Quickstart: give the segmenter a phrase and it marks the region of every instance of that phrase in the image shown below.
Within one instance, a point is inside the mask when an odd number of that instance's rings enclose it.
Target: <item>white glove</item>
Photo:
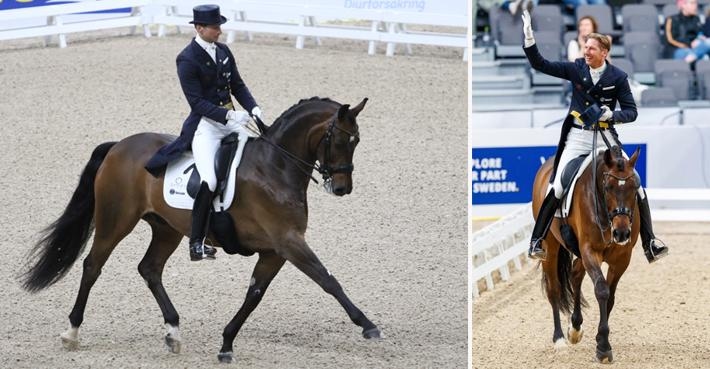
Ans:
[[[613,114],[613,113],[608,106],[604,105],[602,105],[601,108],[603,112],[600,117],[599,120],[602,121],[608,121],[612,118]]]
[[[255,106],[252,110],[251,112],[252,116],[255,116],[259,118],[260,119],[262,119],[262,111],[259,106]]]
[[[244,127],[250,119],[249,114],[244,111],[229,110],[227,114],[227,121],[226,125],[228,129],[232,131],[236,131],[242,127]]]
[[[522,15],[523,25],[523,31],[525,38],[524,43],[526,48],[532,46],[535,42],[531,22],[531,18],[529,12],[526,10],[524,10]]]
[[[228,121],[232,120],[237,122],[244,123],[250,120],[250,118],[249,114],[244,111],[229,110],[227,114],[226,118]]]

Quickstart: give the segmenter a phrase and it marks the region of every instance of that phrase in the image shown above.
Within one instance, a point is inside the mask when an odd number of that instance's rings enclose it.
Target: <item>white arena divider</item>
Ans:
[[[236,32],[245,32],[247,39],[251,41],[253,32],[296,36],[296,48],[303,48],[307,37],[313,37],[319,46],[321,37],[369,41],[368,54],[376,53],[376,43],[386,43],[386,56],[394,55],[398,44],[405,44],[407,53],[411,53],[411,44],[430,45],[461,48],[464,61],[468,59],[466,36],[468,25],[467,14],[443,13],[442,4],[432,3],[432,11],[390,8],[371,9],[342,6],[338,7],[326,2],[314,5],[312,1],[286,0],[280,2],[244,0],[218,0],[210,2],[220,5],[223,14],[230,19],[222,28],[228,32],[226,43],[234,42]],[[66,34],[115,28],[143,26],[146,38],[151,36],[150,25],[157,24],[159,37],[165,35],[165,26],[189,27],[193,7],[204,2],[197,0],[99,0],[8,9],[0,11],[0,40],[59,35],[59,47],[66,47]],[[129,8],[131,12],[119,12],[97,15],[84,13],[115,10]],[[421,26],[421,30],[410,31],[412,25]],[[379,6],[392,2],[374,1]],[[442,29],[455,31],[440,32],[435,29]],[[360,1],[360,5],[372,3]],[[407,4],[416,2],[402,2]]]
[[[452,14],[422,13],[391,10],[359,9],[349,9],[319,5],[313,6],[305,2],[286,2],[282,3],[254,1],[212,1],[220,6],[223,14],[229,17],[229,21],[221,27],[228,32],[227,42],[233,42],[235,32],[245,32],[249,40],[253,32],[292,35],[296,37],[296,48],[304,48],[305,37],[314,37],[318,45],[321,37],[325,37],[369,41],[368,54],[374,54],[376,42],[387,43],[386,55],[390,56],[394,55],[397,44],[417,44],[459,47],[463,49],[463,59],[467,60],[466,30],[468,26],[468,17],[464,14],[456,15]],[[187,26],[192,16],[191,8],[203,2],[192,0],[179,1],[163,0],[155,0],[165,8],[165,12],[154,16],[153,22],[161,25],[158,33],[159,37],[165,35],[164,26]],[[462,33],[448,33],[429,31],[409,32],[406,25],[461,27]],[[318,19],[333,20],[353,20],[366,21],[368,25],[347,25],[319,22]],[[411,52],[411,47],[406,49]]]
[[[492,290],[494,286],[493,272],[498,271],[502,280],[507,281],[510,277],[509,263],[512,261],[517,270],[522,269],[521,259],[527,261],[527,257],[521,257],[527,252],[530,236],[534,222],[531,209],[531,203],[520,206],[510,213],[499,220],[474,233],[470,237],[469,242],[472,258],[472,298],[478,297],[479,293],[477,286],[478,281],[485,279],[488,290]],[[646,191],[652,205],[652,216],[654,222],[670,221],[675,222],[710,222],[710,188],[647,188]],[[654,206],[653,204],[667,203],[671,205]],[[689,208],[690,204],[696,207]]]
[[[508,264],[512,261],[517,271],[522,269],[521,259],[527,261],[527,257],[522,257],[527,251],[534,221],[530,203],[520,207],[516,210],[497,221],[472,234],[469,240],[472,258],[472,284],[471,288],[473,298],[478,297],[479,293],[477,286],[478,280],[485,279],[488,290],[492,290],[494,286],[493,272],[498,271],[502,280],[507,281],[510,277],[510,272]]]
[[[0,26],[12,23],[19,24],[26,20],[31,24],[30,20],[36,20],[42,18],[46,18],[46,24],[31,26],[25,25],[15,28],[0,29],[0,41],[5,40],[44,36],[47,43],[50,36],[59,35],[59,47],[63,48],[67,46],[66,39],[66,33],[72,33],[101,30],[114,28],[143,26],[145,36],[150,38],[151,34],[148,25],[152,19],[144,19],[142,8],[153,3],[153,0],[104,0],[98,1],[59,4],[2,10],[0,14]],[[83,20],[66,21],[65,18],[82,13],[113,10],[131,7],[131,12],[118,12],[102,18]]]

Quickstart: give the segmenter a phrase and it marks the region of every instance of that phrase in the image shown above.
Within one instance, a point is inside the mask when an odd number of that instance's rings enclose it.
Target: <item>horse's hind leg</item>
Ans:
[[[71,327],[60,335],[64,347],[71,350],[78,348],[78,330],[83,321],[84,312],[91,289],[101,273],[101,269],[116,246],[137,224],[138,218],[125,213],[120,205],[110,206],[102,206],[97,202],[95,223],[96,227],[93,244],[90,251],[83,263],[83,271],[79,291],[73,308],[69,316]],[[106,212],[102,209],[111,209]]]
[[[228,363],[233,361],[233,342],[237,334],[245,321],[253,310],[257,307],[264,295],[270,283],[280,270],[286,260],[274,253],[260,253],[259,258],[254,268],[245,300],[237,313],[224,329],[223,334],[223,344],[218,355],[218,361]]]
[[[542,264],[543,268],[544,285],[547,297],[552,309],[554,329],[553,336],[553,342],[556,348],[562,348],[566,346],[564,335],[561,325],[560,318],[561,285],[557,268],[557,262],[560,245],[550,234],[544,241],[547,254],[546,259]]]
[[[326,292],[335,297],[336,299],[346,311],[352,322],[361,327],[363,336],[368,339],[375,338],[380,338],[380,329],[368,319],[365,314],[354,305],[346,295],[341,286],[334,276],[325,268],[313,252],[303,240],[299,240],[286,245],[284,250],[281,250],[284,257],[319,285]]]
[[[164,288],[162,281],[162,273],[166,262],[178,246],[183,236],[172,228],[160,218],[156,216],[150,216],[145,219],[150,223],[152,230],[152,240],[145,255],[139,264],[138,271],[144,279],[156,300],[162,312],[167,330],[165,338],[165,342],[171,352],[175,353],[179,353],[181,349],[181,341],[179,333],[179,316],[168,296]]]
[[[582,283],[585,276],[585,270],[581,259],[577,258],[573,264],[573,274],[572,279],[574,299],[574,309],[570,319],[571,325],[568,329],[568,340],[573,344],[580,342],[583,336],[583,331],[581,327],[583,320],[581,309],[583,300],[581,288]]]

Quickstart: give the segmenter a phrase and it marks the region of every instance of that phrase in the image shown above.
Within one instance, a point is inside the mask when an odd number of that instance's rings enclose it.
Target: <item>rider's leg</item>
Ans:
[[[195,261],[207,258],[213,259],[217,251],[204,243],[209,223],[209,216],[212,210],[213,193],[217,182],[214,167],[214,158],[222,137],[219,123],[204,118],[200,121],[192,142],[192,148],[196,169],[200,175],[202,182],[193,205],[191,234],[189,242],[190,258]]]
[[[668,251],[668,247],[660,240],[655,237],[652,226],[652,222],[650,210],[646,193],[643,187],[639,187],[637,195],[641,223],[640,234],[644,251],[648,262],[651,263],[667,255]]]
[[[563,170],[570,161],[578,156],[588,154],[592,149],[593,132],[576,129],[571,129],[567,136],[564,150],[561,154],[553,183],[546,196],[542,204],[535,223],[532,234],[528,254],[529,258],[545,260],[546,253],[542,246],[542,241],[545,237],[558,207],[563,191],[561,180]]]

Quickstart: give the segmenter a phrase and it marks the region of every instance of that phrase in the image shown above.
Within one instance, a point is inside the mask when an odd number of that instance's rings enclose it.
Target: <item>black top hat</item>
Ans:
[[[219,24],[223,24],[228,21],[225,17],[220,15],[220,9],[218,5],[206,4],[208,5],[198,5],[193,8],[193,20],[188,23],[195,24],[212,25]]]

